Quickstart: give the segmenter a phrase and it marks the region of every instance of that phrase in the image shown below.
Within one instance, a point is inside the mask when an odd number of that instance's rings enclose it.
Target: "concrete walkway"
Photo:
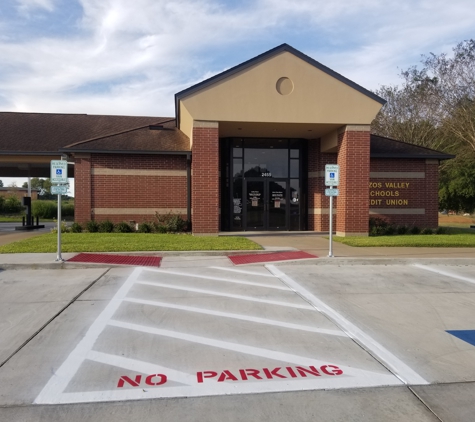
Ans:
[[[353,247],[333,241],[333,251],[334,259],[343,258],[446,258],[454,259],[461,258],[475,258],[475,248],[436,248],[404,247]],[[295,235],[286,233],[281,235],[248,235],[249,239],[259,244],[269,251],[292,250],[301,250],[322,258],[327,258],[329,251],[329,241],[327,236],[319,234],[303,234]],[[50,264],[55,261],[56,254],[47,253],[43,254],[0,254],[0,264],[18,264],[22,263],[41,264]],[[28,232],[0,230],[0,246],[17,241],[23,240],[49,232],[51,228]],[[157,251],[156,253],[181,256],[188,255],[227,255],[228,252],[209,251],[193,252],[164,252]],[[63,254],[63,259],[67,260],[76,254]],[[156,254],[151,251],[147,254]]]
[[[402,247],[354,247],[342,244],[337,242],[333,242],[333,253],[335,258],[381,258],[385,257],[392,258],[475,258],[475,248],[432,248]],[[264,236],[251,236],[248,238],[266,248],[291,247],[316,255],[321,258],[328,256],[329,250],[329,241],[327,237],[322,235],[298,235]]]

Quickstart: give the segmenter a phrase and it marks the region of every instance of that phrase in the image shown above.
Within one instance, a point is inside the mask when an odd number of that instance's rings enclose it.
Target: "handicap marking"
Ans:
[[[279,326],[323,335],[346,336],[343,332],[313,327],[309,327],[245,315],[227,313],[181,305],[169,304],[130,297],[130,289],[136,284],[155,284],[141,280],[141,273],[162,272],[143,268],[136,268],[130,275],[69,356],[55,372],[33,403],[38,404],[73,403],[173,397],[184,397],[271,392],[401,385],[401,380],[389,372],[373,371],[293,354],[210,338],[115,320],[114,315],[122,303],[133,302],[155,306],[167,306],[189,312],[209,313],[217,316],[263,324]],[[110,354],[94,350],[94,345],[105,328],[112,327],[180,340],[247,356],[247,361],[236,367],[230,361],[227,368],[197,367],[189,373],[164,366],[159,362],[148,362]],[[68,387],[85,362],[93,362],[120,369],[114,378],[105,380],[104,389],[95,387],[95,392],[85,388],[80,391],[70,391]],[[293,304],[246,296],[226,294],[231,298],[289,307],[315,310],[314,306]],[[161,287],[179,288],[171,283],[155,283]],[[179,287],[192,293],[199,289]],[[225,295],[220,292],[206,291],[207,294]],[[255,358],[273,361],[265,363]],[[246,286],[252,283],[242,280]],[[267,286],[274,289],[278,286]],[[224,278],[223,282],[230,281]]]
[[[446,330],[446,332],[472,345],[473,346],[475,346],[475,330]]]

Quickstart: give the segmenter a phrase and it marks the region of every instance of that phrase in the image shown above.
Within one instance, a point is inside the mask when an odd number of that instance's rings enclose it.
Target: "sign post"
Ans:
[[[334,257],[333,252],[333,197],[338,196],[339,192],[338,189],[334,189],[333,186],[338,186],[339,182],[339,165],[335,165],[325,165],[325,186],[329,186],[331,188],[325,190],[325,195],[330,197],[329,220],[329,257]]]
[[[62,186],[67,184],[67,160],[51,160],[51,168],[50,178],[52,185],[57,185],[51,187],[51,193],[53,194],[58,193],[57,230],[57,253],[56,262],[62,262],[64,261],[61,254],[61,194],[67,192],[67,186]]]

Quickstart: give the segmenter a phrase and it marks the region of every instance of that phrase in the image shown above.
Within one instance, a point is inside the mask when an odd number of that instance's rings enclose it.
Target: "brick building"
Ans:
[[[30,196],[29,195],[29,193],[28,188],[10,187],[0,187],[0,196],[8,198],[8,197],[13,196],[20,200],[24,197]],[[32,200],[37,200],[38,198],[38,192],[36,189],[32,189],[31,192],[31,196]]]
[[[176,118],[39,114],[31,113],[0,113],[2,132],[3,168],[0,178],[8,169],[18,175],[15,159],[29,157],[37,161],[29,169],[36,177],[60,153],[75,165],[69,172],[75,176],[75,220],[151,221],[157,213],[174,212],[191,221],[193,233],[197,235],[215,235],[222,231],[308,230],[328,231],[329,202],[324,193],[324,164],[340,164],[340,182],[335,214],[337,235],[367,235],[369,215],[384,217],[391,221],[428,227],[437,227],[438,161],[452,157],[439,152],[370,134],[370,124],[384,103],[381,98],[289,46],[285,44],[176,94]]]

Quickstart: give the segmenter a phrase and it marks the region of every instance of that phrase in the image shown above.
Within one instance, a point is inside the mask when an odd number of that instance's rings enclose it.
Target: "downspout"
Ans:
[[[191,152],[187,154],[187,218],[189,226],[190,229],[191,227],[191,201],[192,197],[191,186]]]

